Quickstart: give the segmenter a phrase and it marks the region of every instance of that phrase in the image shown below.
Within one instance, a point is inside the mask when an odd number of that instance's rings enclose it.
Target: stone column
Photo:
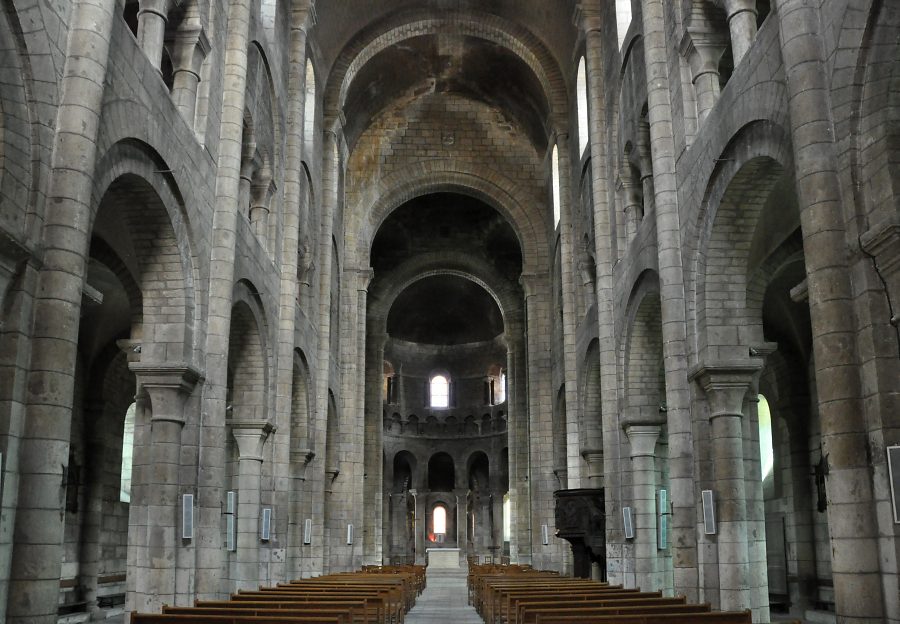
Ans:
[[[163,604],[176,604],[176,551],[181,545],[181,533],[179,529],[181,481],[180,475],[182,446],[181,436],[186,420],[185,403],[201,376],[197,371],[186,365],[131,363],[130,368],[135,373],[140,390],[149,400],[150,422],[150,467],[144,473],[146,516],[140,519],[130,514],[129,541],[136,535],[137,559],[129,562],[129,571],[136,575],[134,596],[129,596],[129,603],[138,611],[158,611]]]
[[[839,622],[869,622],[885,618],[885,600],[879,556],[878,529],[869,457],[871,453],[861,397],[863,391],[858,364],[853,290],[848,263],[848,243],[838,162],[838,148],[834,142],[830,77],[822,48],[820,10],[804,0],[777,0],[775,4],[786,77],[799,210],[807,275],[816,380],[822,431],[822,451],[827,463],[828,515],[836,612]]]
[[[137,37],[139,45],[155,68],[160,69],[167,21],[171,0],[140,0],[138,15],[138,30]]]
[[[618,409],[618,378],[616,368],[616,338],[615,334],[613,268],[617,258],[613,243],[615,239],[608,200],[612,185],[607,142],[609,124],[602,94],[607,90],[604,79],[607,74],[604,42],[609,25],[604,22],[604,0],[585,0],[579,6],[580,11],[576,11],[576,23],[585,36],[585,58],[588,93],[592,194],[591,199],[594,221],[594,235],[596,270],[595,288],[599,346],[601,401],[601,437],[585,446],[592,448],[604,447],[604,473],[607,486],[614,485],[610,480],[619,478],[617,439],[619,434]],[[617,505],[615,498],[610,495],[605,498],[606,512],[610,517]],[[618,566],[618,562],[612,561],[612,567]]]
[[[657,520],[656,501],[657,489],[655,451],[661,428],[661,423],[642,418],[637,414],[629,414],[624,418],[623,427],[630,445],[632,484],[632,500],[634,507],[634,530],[635,578],[636,586],[646,591],[655,591],[661,589],[659,558],[657,548]]]
[[[391,474],[384,474],[385,465],[383,459],[384,450],[383,437],[384,432],[383,411],[383,370],[385,334],[375,331],[375,327],[385,328],[384,318],[366,319],[367,307],[363,301],[360,313],[363,322],[367,323],[366,342],[366,357],[369,361],[369,365],[365,366],[365,395],[364,399],[365,427],[364,442],[365,446],[364,491],[365,508],[371,512],[363,514],[364,539],[363,548],[364,565],[370,564],[377,565],[384,561],[383,527],[384,521],[384,492],[389,490],[393,483]],[[392,471],[393,467],[389,458],[387,471]]]
[[[530,562],[531,550],[530,542],[531,524],[530,508],[531,504],[531,492],[528,477],[530,469],[529,458],[529,436],[530,426],[528,414],[527,372],[524,323],[519,313],[515,317],[504,324],[508,343],[507,364],[509,389],[508,394],[509,417],[508,438],[510,514],[512,518],[512,528],[510,538],[510,557],[512,562]]]
[[[530,491],[530,507],[524,507],[518,502],[515,518],[516,529],[523,540],[526,527],[530,557],[526,560],[521,548],[525,545],[520,541],[519,563],[530,563],[539,568],[549,568],[552,563],[562,560],[562,549],[557,545],[543,546],[540,539],[540,527],[544,524],[552,525],[554,505],[553,491],[559,488],[553,472],[553,456],[543,450],[552,447],[553,437],[551,412],[553,392],[548,374],[551,364],[549,323],[551,319],[549,276],[545,274],[523,274],[520,279],[525,295],[527,327],[525,334],[527,345],[527,352],[528,426],[525,436],[529,465],[524,484]],[[526,512],[531,521],[527,524],[522,524]]]
[[[586,476],[587,478],[587,483],[586,487],[593,488],[601,488],[605,486],[605,482],[603,468],[604,454],[602,448],[591,448],[589,449],[582,449],[581,454],[587,466]]]
[[[292,5],[288,72],[287,123],[284,182],[284,209],[280,266],[280,287],[278,322],[276,414],[279,419],[284,418],[289,422],[293,406],[293,373],[295,353],[295,324],[298,288],[299,243],[306,220],[305,213],[307,189],[302,157],[306,87],[306,53],[309,12],[308,2],[297,2]],[[315,454],[310,448],[309,431],[303,431],[302,440],[291,439],[289,431],[288,471],[291,476],[288,548],[288,568],[290,579],[303,577],[302,555],[309,547],[303,544],[304,521],[309,517],[304,495],[307,469]],[[307,392],[314,392],[310,378]]]
[[[690,375],[705,392],[709,405],[710,429],[716,500],[717,532],[716,540],[718,547],[720,606],[723,610],[742,610],[751,608],[751,581],[748,539],[748,518],[743,428],[744,400],[762,366],[762,361],[715,363],[697,366]]]
[[[457,488],[453,492],[456,503],[456,546],[459,550],[459,562],[461,567],[466,566],[467,547],[466,543],[467,527],[467,503],[468,493],[466,489],[462,488]]]
[[[641,197],[643,205],[642,208],[642,215],[645,216],[654,212],[653,207],[655,188],[654,190],[652,159],[650,141],[650,129],[649,122],[642,120],[638,122],[637,150],[640,167],[640,180],[642,192]]]
[[[269,421],[249,421],[233,420],[228,423],[239,453],[238,469],[236,480],[238,497],[237,514],[236,559],[234,583],[235,589],[259,589],[259,524],[261,512],[260,502],[261,472],[265,442],[275,428]]]
[[[675,594],[684,594],[689,602],[699,602],[697,549],[693,435],[690,406],[691,397],[687,377],[687,353],[684,272],[682,262],[682,244],[675,169],[675,149],[668,69],[669,59],[663,3],[656,0],[641,0],[648,100],[649,135],[653,180],[653,198],[658,246],[661,316],[664,354],[669,453],[669,481],[673,513],[671,520],[671,547],[674,569]]]
[[[237,196],[237,212],[239,217],[249,220],[249,212],[252,199],[252,183],[258,164],[256,157],[256,142],[251,140],[242,144],[240,169]],[[250,137],[242,137],[245,140]]]
[[[323,143],[323,207],[317,239],[318,250],[319,284],[318,310],[310,313],[318,324],[317,351],[318,372],[316,380],[316,438],[312,448],[323,461],[317,463],[311,490],[311,507],[314,520],[322,523],[324,535],[319,547],[314,550],[314,558],[310,572],[314,575],[323,574],[328,547],[325,542],[329,534],[327,523],[330,509],[326,509],[325,488],[332,475],[324,474],[334,466],[324,466],[329,394],[332,380],[330,374],[332,355],[330,350],[331,333],[340,329],[331,326],[332,244],[334,217],[338,204],[341,158],[340,122],[333,119],[325,122],[326,130]]]
[[[635,180],[630,168],[627,164],[622,169],[620,173],[620,178],[623,191],[625,207],[624,206],[626,230],[626,239],[629,244],[636,236],[638,229],[643,218],[643,206],[642,191],[639,180]]]
[[[251,186],[250,197],[249,217],[251,228],[263,248],[268,252],[271,246],[268,240],[269,227],[268,220],[270,209],[270,203],[275,190],[271,170],[267,162]]]
[[[571,184],[572,174],[568,134],[562,133],[556,136],[557,153],[559,161],[560,209],[561,284],[562,292],[563,322],[563,359],[566,405],[565,423],[568,487],[580,487],[583,466],[579,454],[579,449],[584,432],[580,432],[580,424],[583,419],[579,418],[576,331],[578,313],[575,292],[576,257],[572,218]]]
[[[699,124],[703,123],[719,98],[720,92],[720,76],[718,66],[728,43],[723,33],[718,32],[709,24],[688,26],[681,43],[681,52],[689,62],[695,93]]]
[[[247,69],[247,53],[249,44],[250,0],[231,0],[227,6],[227,32],[225,40],[223,101],[217,169],[215,208],[210,236],[209,296],[206,343],[205,347],[207,384],[203,399],[204,422],[200,432],[200,445],[204,450],[204,469],[200,474],[198,484],[198,520],[196,528],[197,560],[195,583],[197,599],[211,599],[219,596],[222,570],[225,559],[221,530],[223,491],[225,480],[226,393],[228,353],[234,281],[234,265],[237,219],[244,207],[238,205]]]
[[[756,0],[719,0],[718,2],[725,10],[731,38],[732,53],[735,67],[738,65],[751,46],[757,32],[757,15]]]
[[[186,16],[183,19],[176,34],[172,59],[174,72],[173,81],[172,97],[173,101],[190,128],[194,129],[197,95],[202,65],[211,48],[206,32],[202,26],[199,15]],[[196,4],[192,4],[192,10],[196,12]]]
[[[101,400],[85,401],[83,406],[84,420],[86,424],[86,454],[87,458],[85,476],[85,509],[83,513],[81,547],[79,555],[79,583],[83,592],[83,598],[87,604],[87,611],[93,614],[98,614],[97,599],[98,576],[101,551],[100,540],[104,507],[104,479],[103,465],[106,460],[106,448],[108,443],[105,437],[107,433],[104,429],[106,402]]]
[[[91,208],[99,118],[109,55],[110,32],[117,7],[117,0],[80,0],[73,2],[65,63],[63,67],[52,166],[47,188],[47,205],[54,207],[46,213],[42,236],[44,250],[34,304],[30,368],[27,383],[23,435],[19,448],[19,482],[6,615],[8,624],[56,623],[65,515],[59,512],[65,495],[65,473],[68,457],[78,333],[83,281],[90,237]]]
[[[427,492],[421,491],[414,489],[410,489],[409,494],[414,498],[414,550],[415,548],[414,559],[416,564],[421,565],[425,565],[425,534],[426,530],[425,523],[425,519],[426,511],[424,502],[426,499]],[[422,501],[418,500],[422,496]]]

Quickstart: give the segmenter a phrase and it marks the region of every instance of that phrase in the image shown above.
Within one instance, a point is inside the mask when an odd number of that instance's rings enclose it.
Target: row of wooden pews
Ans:
[[[667,597],[656,591],[641,591],[589,580],[563,577],[554,572],[536,571],[527,566],[470,565],[468,580],[470,601],[487,624],[566,624],[614,622],[620,624],[751,624],[751,612],[713,612],[709,604],[688,604],[683,596]]]
[[[164,606],[161,614],[131,613],[131,624],[402,624],[405,616],[425,586],[425,566],[368,566],[359,572],[334,574],[308,579],[297,580],[255,590],[241,590],[228,600],[195,601],[194,607]]]

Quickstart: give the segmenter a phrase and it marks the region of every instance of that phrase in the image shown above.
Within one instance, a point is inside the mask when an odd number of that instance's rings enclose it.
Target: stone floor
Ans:
[[[466,582],[466,568],[454,569],[429,569],[427,573],[427,587],[418,598],[415,605],[405,618],[405,624],[431,624],[435,623],[448,624],[484,624],[482,619],[468,602]]]

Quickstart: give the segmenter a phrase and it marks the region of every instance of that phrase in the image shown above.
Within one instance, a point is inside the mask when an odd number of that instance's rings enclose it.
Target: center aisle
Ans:
[[[427,586],[421,595],[417,598],[415,606],[406,615],[405,624],[431,624],[435,623],[470,624],[483,624],[483,621],[474,608],[468,604],[466,580],[467,573],[465,567],[457,570],[439,569],[427,569]]]

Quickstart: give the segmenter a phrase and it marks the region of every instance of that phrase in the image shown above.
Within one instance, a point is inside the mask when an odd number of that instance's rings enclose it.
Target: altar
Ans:
[[[428,567],[440,569],[458,569],[460,566],[460,548],[426,548],[426,560]]]

